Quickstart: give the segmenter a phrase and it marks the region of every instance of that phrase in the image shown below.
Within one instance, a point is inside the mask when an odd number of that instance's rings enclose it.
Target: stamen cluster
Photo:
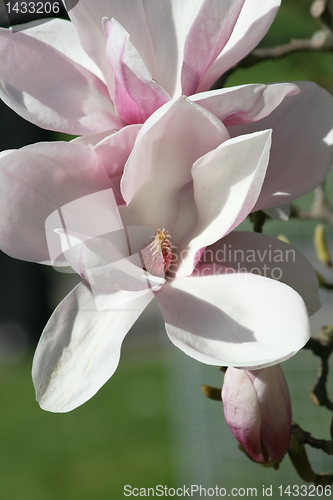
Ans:
[[[172,260],[171,243],[170,239],[171,237],[167,230],[164,228],[161,230],[157,228],[156,235],[151,238],[141,252],[144,264],[144,268],[151,274],[160,277],[164,277],[170,266]]]

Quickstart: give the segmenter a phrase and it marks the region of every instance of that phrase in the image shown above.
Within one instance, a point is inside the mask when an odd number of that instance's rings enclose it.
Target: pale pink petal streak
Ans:
[[[138,123],[142,123],[158,108],[170,100],[170,97],[158,83],[153,80],[152,76],[138,52],[129,40],[130,36],[118,22],[114,18],[110,21],[104,19],[104,28],[107,38],[107,56],[115,75],[115,79],[114,102],[117,113],[126,124]]]
[[[196,92],[205,73],[220,53],[227,42],[232,32],[245,0],[205,0],[203,3],[198,15],[193,23],[186,39],[184,51],[184,59],[181,78],[183,93],[186,95],[190,95]]]
[[[253,50],[266,34],[274,19],[282,0],[246,0],[240,13],[230,37],[222,51],[208,69],[204,75],[196,91],[199,92],[208,90],[219,77]]]

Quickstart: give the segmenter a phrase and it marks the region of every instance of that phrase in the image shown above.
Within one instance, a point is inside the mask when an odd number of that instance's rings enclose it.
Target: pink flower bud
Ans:
[[[288,387],[284,374],[279,365],[275,365],[267,368],[251,371],[229,367],[226,372],[222,392],[222,398],[224,405],[224,412],[227,423],[232,432],[247,454],[253,461],[261,463],[273,463],[282,459],[289,447],[291,434],[291,405]]]

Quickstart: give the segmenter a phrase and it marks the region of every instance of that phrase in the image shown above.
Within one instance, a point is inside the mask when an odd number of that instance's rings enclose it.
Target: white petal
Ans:
[[[229,137],[223,124],[209,112],[184,97],[165,105],[153,114],[145,123],[140,131],[134,148],[125,167],[121,183],[121,188],[124,199],[129,206],[119,208],[125,225],[145,225],[156,229],[165,227],[171,233],[177,213],[177,207],[180,190],[188,183],[192,181],[191,170],[193,163],[200,157],[220,144]]]
[[[29,29],[25,23],[24,29],[24,33],[46,43],[95,74],[103,80],[103,76],[98,67],[93,62],[82,48],[77,32],[73,23],[67,20],[61,19],[52,19],[43,24],[39,24],[30,28]]]
[[[301,297],[290,287],[271,279],[247,273],[232,273],[209,275],[208,273],[225,271],[226,269],[207,267],[198,271],[207,275],[178,278],[165,284],[156,294],[166,325],[167,332],[172,342],[187,354],[201,362],[214,365],[242,367],[254,369],[272,365],[293,355],[306,343],[310,334],[309,323],[305,305]]]
[[[198,223],[190,233],[180,242],[179,246],[183,256],[181,265],[178,271],[178,276],[185,276],[191,274],[195,264],[195,255],[200,249],[216,241],[229,232],[244,220],[255,204],[262,186],[269,158],[269,152],[271,140],[271,134],[269,130],[262,133],[239,137],[226,141],[219,147],[198,160],[194,165],[192,171],[195,201],[198,215]]]
[[[122,290],[131,291],[140,291],[161,286],[165,282],[164,278],[158,278],[150,274],[144,270],[144,262],[142,256],[138,253],[130,255],[128,251],[127,236],[124,230],[112,231],[104,237],[90,237],[62,229],[56,229],[55,232],[60,236],[62,252],[70,266],[86,281],[90,284],[97,303],[100,293],[113,292]],[[106,301],[103,297],[103,305]]]
[[[297,85],[289,83],[280,83],[276,84],[252,84],[226,88],[199,93],[188,98],[208,110],[218,117],[226,126],[230,126],[239,124],[250,123],[260,120],[271,113],[276,108],[277,108],[286,97],[294,95],[298,93],[299,89]]]
[[[92,397],[113,374],[119,363],[121,344],[126,334],[153,297],[153,294],[146,294],[135,299],[104,311],[97,311],[94,299],[87,285],[80,283],[61,303],[57,308],[46,326],[35,353],[32,373],[38,402],[43,409],[55,412],[64,412],[72,410]],[[126,291],[118,293],[124,295]]]

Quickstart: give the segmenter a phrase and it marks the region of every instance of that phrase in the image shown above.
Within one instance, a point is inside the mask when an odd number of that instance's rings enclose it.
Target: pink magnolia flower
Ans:
[[[82,136],[79,142],[94,146],[114,131],[144,122],[158,107],[182,94],[190,95],[190,99],[212,113],[224,123],[232,137],[269,128],[273,130],[273,146],[263,190],[253,210],[279,207],[310,191],[324,179],[332,162],[333,99],[328,93],[311,83],[258,85],[254,84],[211,91],[207,91],[215,79],[239,60],[254,47],[266,32],[276,13],[280,0],[227,0],[187,0],[180,3],[172,0],[162,1],[132,2],[121,0],[81,0],[69,13],[73,21],[56,20],[16,33],[0,28],[0,96],[9,106],[26,119],[44,128]],[[134,133],[131,129],[121,137],[124,142],[127,133],[131,139]],[[269,214],[274,215],[284,209],[277,209]]]
[[[257,368],[270,365],[292,356],[307,340],[310,333],[305,303],[310,311],[318,308],[316,277],[307,261],[296,251],[294,260],[281,263],[283,274],[280,281],[223,265],[217,254],[206,253],[225,238],[234,238],[232,231],[251,211],[261,191],[269,158],[271,132],[267,130],[232,138],[221,121],[198,105],[183,97],[162,107],[147,120],[138,133],[133,149],[126,162],[120,184],[117,169],[127,155],[120,137],[128,139],[126,128],[100,142],[94,148],[76,143],[35,144],[0,157],[1,199],[0,243],[7,252],[17,257],[61,266],[70,264],[85,279],[58,306],[44,331],[34,357],[33,374],[38,399],[42,407],[54,411],[67,411],[85,402],[111,377],[118,365],[123,338],[149,302],[156,296],[171,341],[187,354],[208,364]],[[272,249],[280,249],[282,242],[257,234],[254,242],[261,250],[268,243]],[[74,212],[72,202],[97,194],[87,208]],[[102,235],[126,231],[128,238],[114,243]],[[44,222],[50,245],[63,245],[55,256],[49,256]],[[237,242],[245,249],[248,233],[243,233]],[[143,234],[141,227],[151,228],[149,235]],[[133,246],[132,233],[139,227]],[[66,248],[67,238],[75,246]],[[105,255],[118,255],[109,261]],[[142,249],[143,266],[138,258]],[[131,129],[136,136],[138,125]],[[103,204],[98,202],[102,190]],[[110,194],[111,188],[116,200]]]
[[[82,136],[79,142],[95,146],[105,137],[127,125],[142,123],[157,109],[171,99],[184,95],[212,113],[226,125],[231,137],[269,128],[273,130],[272,152],[263,190],[253,210],[270,209],[270,215],[286,217],[284,205],[313,189],[324,179],[332,162],[333,99],[328,93],[311,83],[263,85],[254,84],[212,91],[208,91],[214,80],[245,56],[263,37],[274,18],[281,0],[185,0],[180,3],[176,0],[135,2],[128,0],[81,0],[70,12],[71,22],[58,19],[17,33],[0,28],[0,97],[21,116],[44,128]],[[131,129],[122,136],[122,142],[132,142],[133,133]]]
[[[68,12],[73,22],[57,20],[16,33],[4,29],[0,29],[0,97],[21,116],[44,128],[77,135],[89,135],[118,129],[125,124],[142,123],[159,107],[172,98],[208,90],[214,81],[255,47],[267,31],[274,18],[281,0],[267,0],[263,2],[256,0],[185,0],[180,3],[174,0],[134,2],[127,0],[81,0]]]
[[[278,364],[270,367],[252,371],[237,369],[231,367],[227,369],[222,390],[222,397],[224,405],[224,412],[227,423],[230,429],[249,457],[256,462],[263,463],[274,463],[281,460],[288,450],[291,436],[291,402],[287,382],[282,370]]]

